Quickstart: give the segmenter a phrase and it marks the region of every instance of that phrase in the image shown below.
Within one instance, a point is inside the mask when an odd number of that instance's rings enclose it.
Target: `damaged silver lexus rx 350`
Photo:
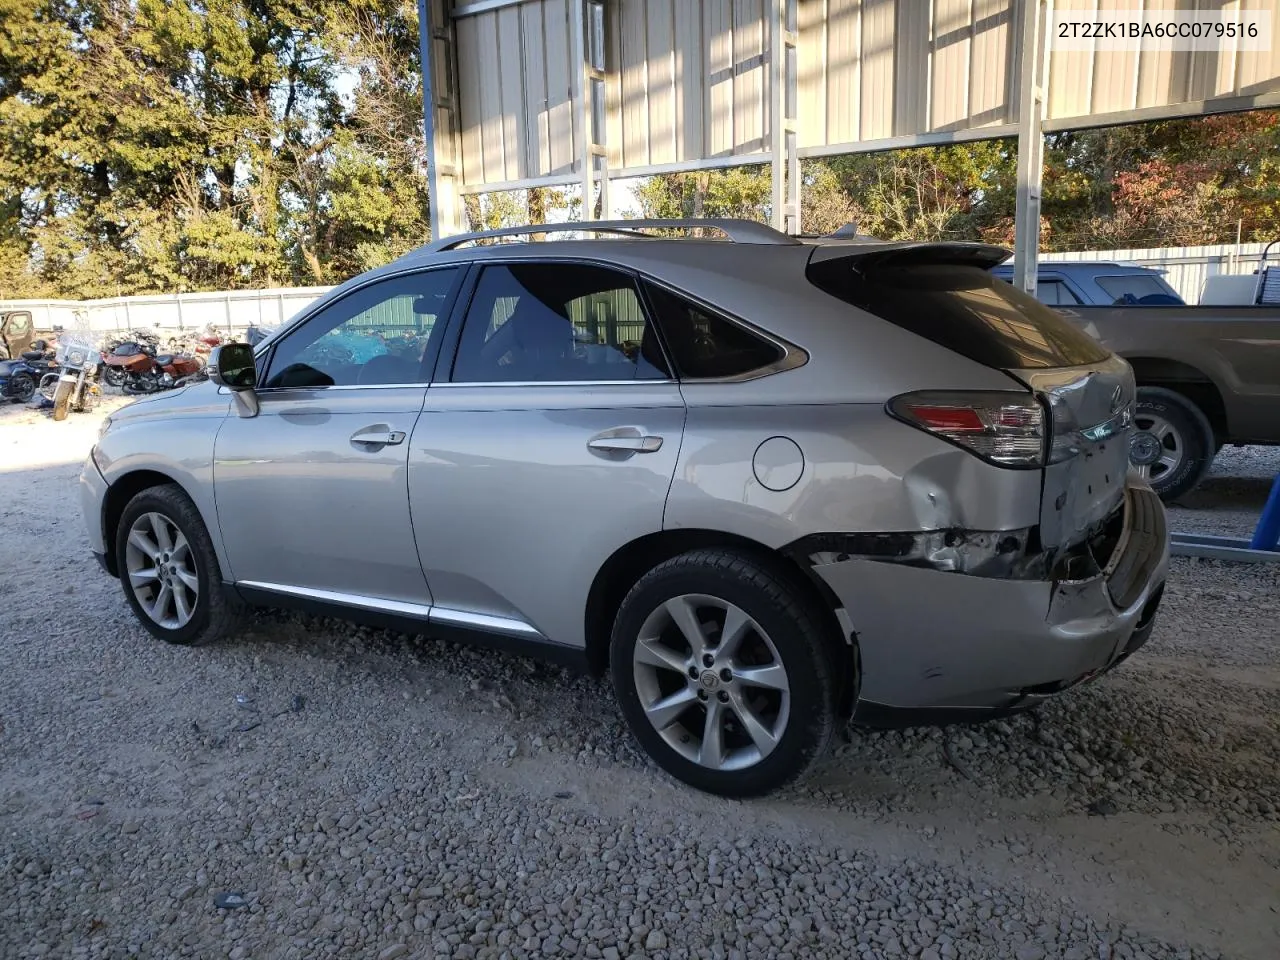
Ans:
[[[981,715],[1029,706],[1111,669],[1148,639],[1167,571],[1167,534],[1161,502],[1126,470],[1135,381],[1127,364],[988,271],[1006,251],[976,244],[889,244],[839,237],[798,240],[743,221],[593,223],[590,239],[504,243],[526,232],[566,236],[564,225],[442,240],[335,288],[257,346],[225,345],[210,363],[212,381],[137,402],[111,415],[82,474],[82,497],[92,545],[143,625],[162,640],[194,645],[229,633],[246,604],[294,605],[414,632],[458,635],[608,672],[633,735],[660,766],[691,785],[727,795],[761,794],[801,774],[822,754],[837,725],[854,713],[871,722]],[[670,236],[692,226],[728,239]]]

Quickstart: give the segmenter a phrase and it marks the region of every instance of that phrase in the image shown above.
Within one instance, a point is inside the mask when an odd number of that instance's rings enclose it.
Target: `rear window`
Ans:
[[[1082,365],[1100,362],[1110,355],[1101,345],[1047,307],[981,267],[940,263],[918,263],[900,266],[875,264],[870,258],[848,258],[811,263],[808,273],[810,281],[827,293],[984,365],[1004,369],[1031,369]]]

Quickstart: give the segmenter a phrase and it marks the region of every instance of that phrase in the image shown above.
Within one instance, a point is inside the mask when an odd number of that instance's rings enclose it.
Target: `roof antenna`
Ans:
[[[862,236],[859,231],[857,222],[849,222],[828,235],[833,238],[853,238]]]

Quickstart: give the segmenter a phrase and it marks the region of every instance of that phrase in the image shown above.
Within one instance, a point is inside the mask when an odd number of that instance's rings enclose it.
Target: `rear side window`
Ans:
[[[868,258],[856,258],[864,262],[855,267],[848,258],[811,263],[808,278],[823,291],[984,365],[1002,369],[1031,369],[1082,365],[1100,362],[1110,356],[1102,346],[1046,306],[981,267],[940,263],[917,263],[909,265],[877,265]]]
[[[1131,302],[1140,302],[1147,297],[1167,297],[1171,293],[1157,278],[1146,274],[1129,274],[1131,275],[1099,276],[1095,278],[1097,283],[1116,303]]]
[[[670,291],[648,283],[646,293],[668,345],[678,375],[683,379],[710,379],[743,376],[757,372],[779,361],[785,355],[781,348],[728,319],[708,311]]]

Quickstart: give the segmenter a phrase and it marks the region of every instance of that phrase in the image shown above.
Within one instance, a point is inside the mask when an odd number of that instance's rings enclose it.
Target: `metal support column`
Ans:
[[[800,203],[800,168],[797,147],[797,100],[798,54],[797,0],[769,0],[771,29],[770,40],[770,73],[771,93],[770,116],[772,184],[772,224],[776,229],[793,234],[800,233],[801,208]]]
[[[1053,0],[1027,0],[1022,6],[1020,93],[1014,255],[1014,284],[1025,292],[1035,295],[1040,231],[1040,207],[1043,167],[1045,95],[1048,77],[1048,44]]]
[[[458,147],[458,104],[454,57],[454,32],[450,16],[452,0],[418,0],[420,56],[422,79],[425,154],[428,184],[428,217],[432,240],[463,232],[460,190],[460,157]]]
[[[577,75],[578,97],[577,125],[581,138],[579,161],[583,199],[582,220],[595,220],[595,192],[599,186],[601,214],[604,219],[610,218],[608,159],[605,143],[606,134],[605,49],[605,6],[603,0],[573,0],[573,56],[579,67]]]

